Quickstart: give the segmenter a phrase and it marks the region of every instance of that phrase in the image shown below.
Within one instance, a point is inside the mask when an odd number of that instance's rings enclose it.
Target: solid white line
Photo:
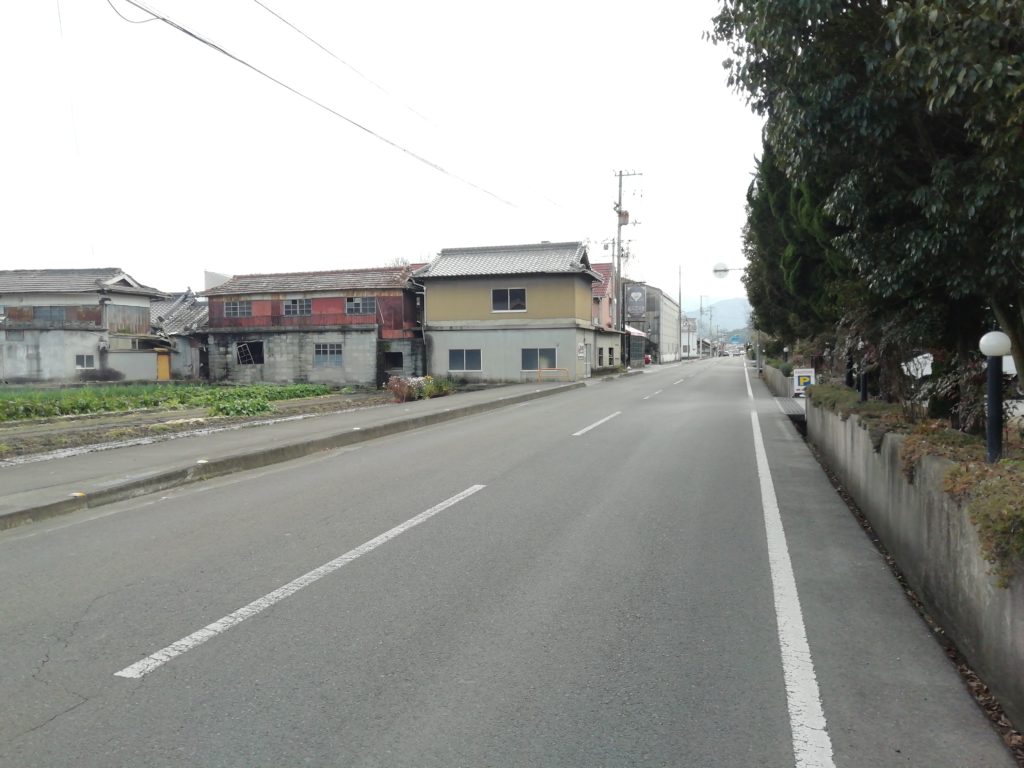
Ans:
[[[475,485],[423,512],[333,560],[315,569],[182,639],[119,671],[114,675],[128,678],[140,678],[158,668],[168,661],[187,652],[280,601],[374,549],[482,489],[485,485]]]
[[[572,436],[580,436],[617,416],[621,414],[621,410],[614,413],[592,424],[577,432],[572,434]]]
[[[834,768],[833,755],[808,642],[790,557],[757,414],[752,410],[751,416],[756,458],[759,477],[777,624],[796,768]]]

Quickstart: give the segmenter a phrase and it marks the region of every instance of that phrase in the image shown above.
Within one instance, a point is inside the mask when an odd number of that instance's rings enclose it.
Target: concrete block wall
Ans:
[[[286,383],[307,382],[339,385],[352,384],[374,386],[376,382],[377,354],[377,337],[373,331],[360,332],[286,333],[220,334],[210,336],[208,345],[211,377],[211,381],[228,381],[245,384],[260,383]],[[313,363],[314,350],[317,343],[342,343],[342,366],[314,368]],[[236,343],[263,341],[264,364],[240,365],[236,357]]]
[[[942,490],[943,478],[952,463],[937,457],[925,457],[917,468],[913,484],[903,475],[900,457],[901,435],[885,435],[879,453],[874,452],[868,432],[861,427],[855,416],[846,421],[830,411],[813,406],[813,397],[807,407],[808,437],[849,492],[928,609],[994,693],[1018,728],[1024,724],[1024,562],[1008,590],[998,587],[980,553],[977,533],[966,511]]]

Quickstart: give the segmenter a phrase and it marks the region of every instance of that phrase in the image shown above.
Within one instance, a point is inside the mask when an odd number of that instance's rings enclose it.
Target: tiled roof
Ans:
[[[600,282],[596,281],[592,284],[592,296],[602,298],[608,296],[612,289],[613,263],[594,263],[592,266],[593,271],[599,274],[602,279]]]
[[[387,267],[382,268],[313,272],[238,275],[223,283],[199,294],[205,296],[292,292],[320,292],[346,290],[364,290],[404,288],[411,272],[411,267]]]
[[[140,284],[119,268],[95,268],[91,269],[51,269],[29,270],[8,270],[0,271],[0,294],[31,293],[57,293],[106,292],[156,296],[164,295],[161,291]]]
[[[208,304],[204,301],[200,301],[191,290],[181,294],[176,294],[170,300],[156,301],[152,302],[150,309],[151,323],[154,328],[166,335],[185,334],[207,327],[208,321]]]
[[[578,242],[562,242],[519,245],[445,249],[427,266],[415,274],[417,279],[498,275],[585,273],[592,274],[585,244]]]

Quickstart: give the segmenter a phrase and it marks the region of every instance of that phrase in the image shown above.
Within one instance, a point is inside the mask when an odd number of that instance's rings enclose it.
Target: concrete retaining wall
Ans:
[[[901,435],[885,435],[879,453],[874,452],[868,432],[859,425],[856,416],[845,421],[830,411],[814,407],[812,399],[807,406],[807,435],[861,509],[919,597],[1002,704],[1010,718],[1020,727],[1024,722],[1024,563],[1009,589],[1001,589],[987,572],[988,566],[981,557],[977,534],[965,511],[942,491],[943,476],[952,463],[938,457],[925,457],[917,469],[913,485],[902,474],[900,457]]]
[[[783,375],[779,369],[766,365],[763,368],[763,378],[770,391],[777,397],[791,397],[793,394],[793,380],[792,376],[787,377]]]

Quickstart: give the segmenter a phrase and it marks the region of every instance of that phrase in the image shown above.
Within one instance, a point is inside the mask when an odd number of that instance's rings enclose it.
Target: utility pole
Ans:
[[[615,269],[616,289],[619,299],[619,306],[616,312],[623,343],[620,353],[620,361],[628,362],[630,344],[625,329],[625,293],[622,278],[622,255],[621,234],[622,226],[629,224],[629,212],[622,209],[622,198],[623,178],[643,175],[634,171],[619,171],[615,174],[618,178],[618,198],[612,209],[617,213],[617,230],[615,250]]]

